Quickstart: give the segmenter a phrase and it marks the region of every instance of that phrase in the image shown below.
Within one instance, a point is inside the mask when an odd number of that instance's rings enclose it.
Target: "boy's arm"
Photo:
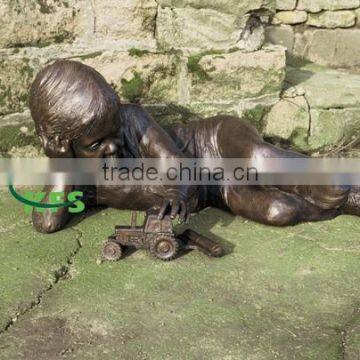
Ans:
[[[61,207],[63,208],[58,208],[56,212],[52,212],[51,209],[46,209],[42,212],[39,212],[35,207],[32,214],[33,224],[36,230],[42,233],[52,233],[60,230],[65,227],[70,219],[70,215],[67,207]],[[43,190],[46,194],[44,198],[41,202],[44,203],[49,203],[49,194],[52,192],[64,192],[64,199],[67,199],[67,195],[73,190],[73,185],[61,185],[57,186],[51,185],[46,185]]]
[[[125,104],[120,106],[120,111],[125,137],[132,152],[135,157],[164,158],[182,158],[187,157],[178,148],[170,136],[152,117],[143,107],[133,104]]]
[[[61,230],[67,224],[70,219],[70,215],[67,207],[62,207],[53,212],[49,209],[46,209],[40,213],[36,208],[33,209],[32,216],[33,224],[36,230],[42,233],[52,233]],[[68,140],[60,140],[59,136],[57,136],[53,139],[47,139],[43,137],[40,137],[45,154],[51,158],[73,158],[73,153]],[[67,199],[69,193],[73,191],[73,185],[56,184],[58,185],[45,185],[42,191],[46,194],[41,203],[49,203],[49,197],[51,192],[63,192],[64,196],[64,199]]]
[[[148,112],[140,106],[131,104],[123,105],[121,111],[123,124],[125,129],[125,138],[129,143],[130,148],[135,145],[139,153],[133,155],[145,158],[162,158],[173,159],[184,158],[187,156],[179,150],[169,134],[156,123]],[[159,186],[151,187],[151,191],[160,195],[165,199],[159,213],[159,217],[163,217],[168,207],[171,206],[171,216],[175,217],[179,212],[181,221],[188,217],[188,203],[194,194],[195,187],[186,185],[172,185],[170,186]]]

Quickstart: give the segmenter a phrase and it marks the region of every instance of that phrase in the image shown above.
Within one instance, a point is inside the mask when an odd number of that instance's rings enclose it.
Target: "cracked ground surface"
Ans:
[[[95,213],[54,235],[42,235],[34,232],[28,217],[22,212],[21,205],[10,199],[6,192],[1,191],[0,215],[0,359],[260,359],[360,359],[360,241],[359,237],[360,221],[357,217],[343,216],[332,221],[280,229],[259,225],[214,209],[207,209],[193,218],[189,226],[220,241],[226,248],[227,255],[219,259],[211,259],[198,252],[187,253],[169,264],[155,260],[145,251],[133,252],[117,263],[98,263],[102,241],[113,231],[114,224],[129,223],[129,212],[106,209]]]

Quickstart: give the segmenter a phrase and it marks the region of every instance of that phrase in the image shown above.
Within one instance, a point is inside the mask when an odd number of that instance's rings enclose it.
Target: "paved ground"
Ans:
[[[104,210],[93,214],[65,230],[53,235],[41,235],[34,232],[28,218],[23,212],[20,204],[1,191],[0,218],[0,359],[238,359],[360,359],[360,238],[360,222],[357,217],[343,216],[333,221],[281,229],[262,226],[214,209],[208,209],[193,218],[190,227],[219,240],[227,249],[227,255],[219,259],[211,259],[198,252],[187,253],[169,264],[158,261],[142,250],[132,253],[118,263],[97,263],[102,242],[112,231],[115,224],[129,222],[129,213],[113,210]]]

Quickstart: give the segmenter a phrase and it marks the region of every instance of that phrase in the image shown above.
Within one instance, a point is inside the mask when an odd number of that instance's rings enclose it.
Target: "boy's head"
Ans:
[[[32,85],[30,93],[30,106],[31,114],[35,122],[35,127],[47,155],[53,157],[96,157],[117,156],[119,141],[116,139],[119,123],[115,118],[120,105],[120,101],[117,94],[100,74],[92,68],[75,61],[59,60],[43,69],[37,76]]]

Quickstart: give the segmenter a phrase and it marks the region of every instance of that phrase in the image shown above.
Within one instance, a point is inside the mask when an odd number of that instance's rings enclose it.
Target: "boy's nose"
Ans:
[[[107,141],[104,147],[103,154],[104,157],[108,157],[112,156],[117,155],[118,147],[114,141],[108,140],[110,141]]]

